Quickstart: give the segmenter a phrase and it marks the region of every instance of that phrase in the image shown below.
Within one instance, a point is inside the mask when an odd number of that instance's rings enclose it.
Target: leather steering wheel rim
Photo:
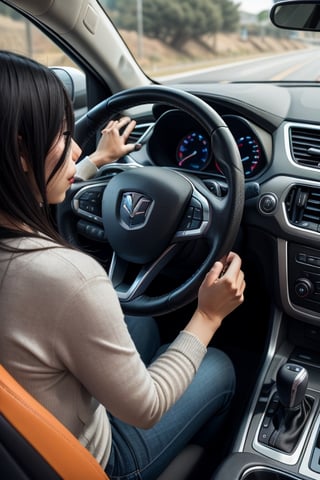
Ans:
[[[218,113],[205,102],[192,94],[170,87],[153,85],[151,86],[139,87],[123,91],[114,95],[95,106],[76,122],[75,137],[82,149],[97,133],[107,121],[113,118],[126,109],[145,104],[154,104],[158,103],[182,110],[195,119],[202,127],[210,139],[212,150],[226,179],[227,187],[227,193],[222,199],[214,195],[196,175],[183,174],[184,181],[192,185],[192,189],[199,195],[204,197],[209,206],[208,219],[205,236],[210,245],[210,251],[206,258],[188,279],[168,293],[150,297],[143,291],[128,298],[122,298],[121,289],[114,282],[113,274],[109,272],[110,277],[114,284],[124,313],[135,315],[162,315],[178,309],[188,304],[196,298],[199,287],[205,275],[215,261],[230,251],[235,243],[241,223],[244,205],[245,188],[243,168],[238,147],[228,127]],[[57,222],[60,233],[73,242],[73,227],[64,223],[69,216],[64,212],[70,210],[70,194],[68,194],[63,207],[57,206]],[[163,171],[165,167],[157,167],[138,167],[133,175],[129,172],[119,173],[126,181],[148,173],[148,182],[153,182],[154,173],[150,169],[164,177],[166,184],[169,177]],[[117,210],[120,202],[115,200],[113,209]],[[112,249],[117,248],[117,240],[113,240]],[[113,220],[118,218],[117,212],[110,218]],[[137,186],[141,185],[141,181],[134,179]],[[108,202],[113,197],[109,193]],[[121,254],[127,256],[123,248]],[[122,183],[118,188],[123,191]],[[108,184],[106,190],[110,190]],[[122,229],[118,226],[118,232]]]

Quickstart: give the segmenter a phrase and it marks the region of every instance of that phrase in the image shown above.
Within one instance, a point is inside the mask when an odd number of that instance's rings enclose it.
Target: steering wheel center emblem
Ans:
[[[140,193],[136,192],[127,192],[122,195],[120,210],[120,218],[122,225],[129,229],[133,229],[142,228],[147,222],[149,217],[152,210],[153,200],[150,198]]]

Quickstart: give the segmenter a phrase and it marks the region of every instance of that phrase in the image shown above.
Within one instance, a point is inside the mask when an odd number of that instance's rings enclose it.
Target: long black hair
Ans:
[[[0,248],[8,249],[5,238],[20,236],[39,236],[44,235],[61,244],[65,243],[60,237],[55,228],[51,216],[51,208],[48,204],[46,190],[48,182],[65,161],[66,156],[74,129],[74,120],[72,104],[62,83],[50,69],[35,61],[21,55],[5,51],[0,51],[0,210],[17,225],[26,224],[29,228],[29,233],[19,231],[19,229],[0,228]],[[70,132],[63,154],[50,174],[47,183],[45,176],[45,159],[57,136],[62,133],[62,129]],[[33,173],[38,190],[42,199],[41,205],[30,185],[29,179],[24,170],[21,159],[22,153],[27,159],[28,166]]]

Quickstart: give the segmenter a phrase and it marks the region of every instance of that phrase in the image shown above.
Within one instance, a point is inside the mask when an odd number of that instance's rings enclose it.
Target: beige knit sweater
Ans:
[[[126,422],[141,428],[150,428],[174,404],[192,380],[206,352],[206,347],[195,337],[183,330],[166,351],[147,369],[141,360],[129,334],[117,296],[105,271],[94,259],[84,253],[58,246],[54,248],[13,257],[0,251],[0,361],[17,380],[61,421],[91,452],[104,468],[108,461],[112,440],[112,436],[107,411]],[[47,239],[19,239],[22,247],[29,248],[53,245]]]

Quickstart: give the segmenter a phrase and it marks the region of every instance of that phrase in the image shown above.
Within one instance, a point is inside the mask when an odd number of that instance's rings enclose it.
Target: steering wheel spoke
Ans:
[[[171,244],[162,254],[161,256],[151,263],[142,266],[138,266],[138,271],[134,274],[134,278],[132,278],[132,273],[135,269],[136,265],[134,266],[129,262],[118,256],[116,252],[113,253],[112,259],[109,271],[109,277],[115,289],[116,289],[119,300],[125,302],[129,302],[140,296],[145,294],[152,281],[153,281],[176,254],[180,249],[178,244]]]

